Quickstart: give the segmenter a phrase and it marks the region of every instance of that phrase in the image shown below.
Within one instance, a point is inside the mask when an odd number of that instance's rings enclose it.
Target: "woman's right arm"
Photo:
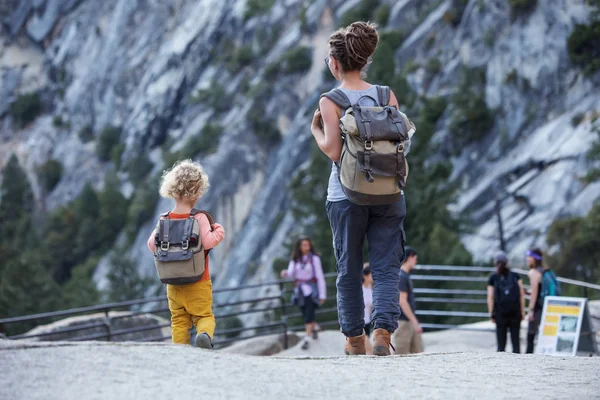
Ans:
[[[487,300],[488,312],[490,316],[491,319],[494,320],[493,314],[494,308],[494,286],[492,286],[488,285],[487,290]]]

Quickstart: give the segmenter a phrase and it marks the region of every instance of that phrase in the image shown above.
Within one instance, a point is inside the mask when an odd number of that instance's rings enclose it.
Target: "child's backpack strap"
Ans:
[[[346,95],[342,90],[336,88],[328,92],[321,95],[320,98],[325,97],[327,98],[344,110],[346,110],[352,106],[351,102]]]
[[[169,238],[170,220],[169,211],[160,215],[160,220],[159,218],[157,229],[157,233],[155,237],[155,244],[157,248],[157,252],[164,252],[168,251],[170,245]]]
[[[213,218],[210,213],[209,213],[206,211],[200,210],[193,208],[190,212],[190,216],[193,217],[198,214],[204,214],[207,218],[211,227],[211,231],[212,229],[212,225],[215,223]]]
[[[190,212],[190,217],[193,218],[198,214],[204,214],[207,218],[209,222],[211,232],[213,230],[211,226],[215,223],[213,218],[211,214],[206,211],[193,208]],[[211,249],[207,249],[209,250],[206,250],[205,249],[207,256]]]
[[[391,92],[389,87],[387,86],[381,86],[377,85],[376,87],[380,103],[380,106],[384,107],[385,106],[389,105],[390,98]]]

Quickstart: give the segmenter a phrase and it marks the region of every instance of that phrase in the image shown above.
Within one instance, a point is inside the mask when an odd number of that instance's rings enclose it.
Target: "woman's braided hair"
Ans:
[[[337,60],[340,64],[342,69],[347,72],[352,71],[361,70],[366,66],[376,49],[379,39],[375,24],[367,22],[355,22],[347,27],[338,30],[330,36],[329,41],[331,56]]]

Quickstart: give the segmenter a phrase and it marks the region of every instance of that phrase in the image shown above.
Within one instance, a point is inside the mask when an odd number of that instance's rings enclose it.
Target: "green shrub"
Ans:
[[[245,11],[244,18],[247,20],[259,15],[267,13],[273,6],[276,0],[248,0]]]
[[[121,164],[122,154],[124,153],[125,149],[125,144],[123,143],[119,143],[112,149],[111,154],[111,159],[117,169],[121,168]]]
[[[33,92],[20,95],[11,105],[10,112],[15,122],[18,126],[23,127],[29,123],[34,121],[41,112],[42,110],[42,105],[38,93]]]
[[[568,39],[567,43],[570,60],[575,64],[583,68],[585,74],[592,74],[600,69],[600,20],[596,20],[589,25],[577,24]]]
[[[195,94],[191,95],[189,101],[193,104],[198,104],[202,103],[208,105],[217,112],[223,112],[228,110],[231,106],[231,98],[226,92],[224,87],[217,82],[215,82],[208,88],[198,90]]]
[[[61,116],[59,115],[53,117],[53,126],[54,126],[58,128],[63,127],[65,124]]]
[[[280,61],[276,61],[269,64],[265,67],[264,74],[265,79],[272,80],[276,78],[279,74],[281,70]]]
[[[443,17],[444,22],[445,22],[449,25],[456,27],[460,24],[460,20],[461,20],[460,16],[455,9],[449,9],[444,12]]]
[[[521,15],[524,15],[531,12],[536,8],[537,4],[537,0],[508,0],[509,4],[511,8],[511,15],[513,19]]]
[[[382,44],[384,43],[390,46],[391,49],[395,51],[401,46],[403,42],[406,38],[406,34],[403,30],[397,29],[395,30],[391,30],[380,33],[380,38],[379,43]]]
[[[375,11],[375,22],[381,27],[385,27],[388,23],[390,15],[390,8],[391,8],[389,4],[381,4]]]
[[[431,75],[434,75],[440,72],[442,67],[440,60],[436,58],[431,58],[433,59],[429,59],[425,67],[427,72]]]
[[[573,127],[575,127],[579,126],[584,119],[585,118],[585,114],[583,113],[578,113],[572,117],[571,123]]]
[[[586,159],[594,165],[588,172],[585,178],[585,182],[590,183],[600,181],[600,167],[597,166],[600,164],[600,130],[596,129],[594,131],[597,135],[596,139],[593,143],[591,147],[586,154]]]
[[[345,27],[356,21],[368,21],[373,18],[374,10],[376,10],[380,4],[380,0],[363,0],[354,7],[343,14],[340,19],[339,24],[340,27]]]
[[[558,275],[563,277],[585,281],[591,283],[600,283],[600,272],[597,261],[600,256],[600,204],[595,204],[587,214],[580,217],[568,217],[555,220],[549,228],[546,239],[549,247],[559,250],[549,256],[549,263]]]
[[[63,168],[62,164],[56,160],[49,160],[38,168],[38,174],[40,181],[40,183],[47,193],[52,191],[56,186],[60,180],[62,176]]]
[[[170,167],[176,162],[183,159],[191,159],[198,155],[207,155],[213,153],[217,150],[223,131],[223,127],[217,124],[209,123],[204,126],[198,135],[191,136],[186,141],[184,145],[180,150],[173,152],[163,151],[163,160],[166,167]]]
[[[516,69],[514,67],[506,76],[504,81],[506,85],[507,84],[513,84],[517,83],[518,78],[518,74]]]
[[[403,71],[406,74],[412,73],[418,70],[421,66],[416,60],[411,59],[407,61],[404,66]]]
[[[436,35],[433,33],[432,33],[428,35],[426,40],[424,44],[425,48],[429,50],[429,49],[433,48],[434,45],[436,40]]]
[[[460,147],[479,140],[493,127],[493,117],[492,113],[487,106],[482,88],[485,84],[485,70],[476,70],[471,70],[463,71],[460,84],[456,92],[451,98],[451,102],[453,106],[449,129],[452,137],[456,139],[455,144]]]
[[[253,49],[251,45],[243,45],[238,47],[234,50],[230,64],[232,70],[236,71],[251,63],[254,59],[254,53]]]
[[[129,206],[127,216],[126,234],[130,241],[133,242],[137,236],[139,228],[151,218],[153,217],[156,206],[159,199],[158,188],[158,179],[153,179],[149,182],[137,186]]]
[[[425,119],[433,123],[437,122],[443,114],[447,107],[448,103],[446,99],[442,97],[434,97],[432,98],[427,98],[423,99],[424,106],[420,114]]]
[[[312,53],[311,49],[305,46],[300,46],[289,50],[283,54],[281,59],[282,67],[283,72],[291,74],[298,73],[303,73],[308,71],[311,67],[313,59],[312,58]]]
[[[108,126],[102,130],[98,138],[97,145],[97,154],[100,160],[105,162],[109,160],[113,154],[113,150],[118,144],[120,139],[121,133],[121,127]]]
[[[257,106],[255,112],[250,113],[247,117],[256,137],[257,137],[262,144],[269,145],[277,144],[281,139],[281,133],[278,128],[276,121],[266,117],[266,111],[259,106]]]
[[[369,67],[368,72],[369,79],[377,83],[384,84],[388,84],[393,78],[395,74],[395,64],[394,51],[388,43],[382,42],[378,47],[373,57],[372,63]]]
[[[219,319],[219,331],[226,331],[231,330],[240,329],[244,327],[243,323],[238,316],[232,316]],[[234,338],[240,336],[241,332],[229,332],[224,335],[227,339]],[[219,334],[218,330],[216,334]]]
[[[87,125],[80,129],[78,136],[79,135],[80,140],[84,143],[86,143],[94,139],[93,130],[91,125]]]
[[[140,154],[129,162],[127,169],[131,182],[136,186],[144,180],[144,179],[152,169],[153,165],[152,163],[146,154]]]
[[[224,129],[219,125],[209,123],[203,127],[199,135],[195,135],[189,139],[186,146],[182,149],[183,157],[181,158],[190,158],[198,154],[206,155],[207,154],[213,153],[218,149],[218,145]]]

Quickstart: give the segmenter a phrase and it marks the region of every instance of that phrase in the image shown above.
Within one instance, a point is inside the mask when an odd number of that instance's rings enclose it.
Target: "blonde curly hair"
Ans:
[[[202,166],[202,165],[189,159],[175,162],[172,168],[163,172],[159,192],[161,197],[187,201],[195,203],[206,191],[209,187],[209,179]]]

